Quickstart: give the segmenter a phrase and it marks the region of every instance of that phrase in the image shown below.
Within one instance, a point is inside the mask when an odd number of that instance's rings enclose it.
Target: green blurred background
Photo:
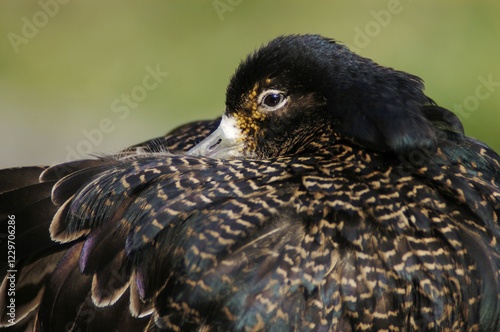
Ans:
[[[448,0],[444,1],[378,0],[366,1],[272,1],[266,0],[150,1],[70,1],[66,0],[4,1],[0,1],[0,167],[34,164],[51,164],[77,158],[86,153],[111,153],[133,144],[162,134],[176,126],[192,120],[213,118],[223,113],[226,83],[243,57],[261,44],[281,34],[300,33],[319,33],[344,42],[361,55],[372,58],[378,63],[418,75],[426,81],[426,93],[441,105],[459,113],[468,134],[484,141],[498,151],[500,147],[500,83],[484,85],[484,81],[500,82],[500,18],[500,3],[496,0],[482,1]],[[124,94],[139,93],[149,65],[169,74],[126,114],[113,112],[112,104]],[[106,131],[99,127],[104,118]]]

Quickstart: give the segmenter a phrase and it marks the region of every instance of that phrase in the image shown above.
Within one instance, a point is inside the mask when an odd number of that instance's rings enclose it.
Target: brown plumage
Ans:
[[[0,209],[3,225],[11,213],[17,215],[16,325],[7,330],[76,331],[426,331],[497,331],[500,327],[500,157],[484,144],[464,135],[459,119],[424,95],[419,78],[381,66],[350,52],[343,45],[317,35],[279,37],[249,57],[237,70],[227,90],[226,111],[220,120],[199,122],[183,126],[163,137],[130,148],[118,155],[42,168],[25,168],[0,171]],[[9,300],[3,279],[0,312],[1,324],[9,325],[5,302]]]

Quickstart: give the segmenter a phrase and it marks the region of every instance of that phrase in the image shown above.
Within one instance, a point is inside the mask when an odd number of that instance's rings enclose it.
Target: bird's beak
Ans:
[[[239,131],[235,131],[234,123],[226,117],[223,117],[219,126],[217,129],[202,141],[187,152],[187,155],[196,156],[203,156],[220,159],[234,159],[242,156],[242,152],[243,144],[238,136]]]

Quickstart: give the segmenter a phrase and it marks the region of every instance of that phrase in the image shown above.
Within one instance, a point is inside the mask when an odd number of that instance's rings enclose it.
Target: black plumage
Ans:
[[[226,111],[221,119],[188,124],[163,137],[129,148],[118,155],[42,168],[25,168],[0,171],[0,204],[3,226],[9,214],[16,214],[18,236],[29,249],[18,254],[16,296],[18,324],[7,330],[78,331],[361,331],[365,330],[408,331],[430,330],[497,331],[500,327],[500,157],[484,144],[464,135],[461,123],[451,112],[438,106],[424,94],[420,78],[380,66],[353,53],[337,42],[315,35],[280,36],[248,57],[237,69],[227,89]],[[0,297],[0,323],[7,325],[5,306],[7,299],[5,278]],[[47,229],[51,229],[33,237],[31,230]]]

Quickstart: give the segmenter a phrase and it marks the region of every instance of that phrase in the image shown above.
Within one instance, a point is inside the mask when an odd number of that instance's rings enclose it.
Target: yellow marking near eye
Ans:
[[[235,113],[236,122],[236,126],[241,130],[242,136],[237,139],[241,141],[245,141],[247,149],[252,150],[256,150],[256,143],[254,139],[260,130],[260,122],[266,118],[266,114],[262,113],[258,111],[258,103],[257,98],[261,83],[256,83],[252,89],[247,94],[242,95],[242,101],[243,109]],[[265,83],[268,84],[272,81],[266,78]]]

